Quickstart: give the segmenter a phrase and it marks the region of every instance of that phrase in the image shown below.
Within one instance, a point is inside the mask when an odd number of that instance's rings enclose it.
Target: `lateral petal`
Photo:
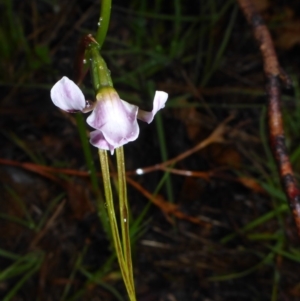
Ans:
[[[153,110],[150,112],[149,112],[139,109],[138,113],[137,118],[148,123],[148,124],[152,122],[155,115],[160,109],[164,108],[168,97],[168,94],[165,92],[161,91],[157,91],[156,90],[155,95],[153,102]]]
[[[86,103],[85,98],[82,92],[78,86],[74,82],[65,76],[55,84],[52,88],[50,92],[51,98],[54,104],[61,109],[68,112],[81,111],[86,107]]]

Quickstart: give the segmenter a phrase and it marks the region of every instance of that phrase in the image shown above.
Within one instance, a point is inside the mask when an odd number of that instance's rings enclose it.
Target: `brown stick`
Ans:
[[[281,93],[280,80],[287,86],[291,86],[291,82],[287,75],[280,66],[278,60],[272,39],[268,29],[264,23],[262,18],[256,10],[251,0],[237,0],[238,3],[248,22],[252,27],[256,41],[257,40],[263,59],[264,70],[267,82],[266,86],[268,103],[268,122],[270,134],[270,140],[272,151],[278,166],[280,175],[285,192],[296,224],[298,236],[300,237],[300,191],[299,191],[286,148],[280,104],[281,98]]]
[[[74,78],[76,85],[80,85],[85,77],[89,69],[84,67],[85,51],[89,44],[92,43],[97,43],[95,39],[93,38],[91,34],[88,34],[81,39],[79,44],[77,50],[76,56],[74,64]]]

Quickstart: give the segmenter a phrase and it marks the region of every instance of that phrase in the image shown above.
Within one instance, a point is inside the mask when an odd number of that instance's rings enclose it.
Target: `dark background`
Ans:
[[[235,300],[300,300],[299,241],[269,148],[266,115],[265,82],[260,54],[249,27],[235,1],[202,0],[114,1],[110,26],[102,53],[111,71],[115,87],[122,98],[150,111],[155,89],[169,92],[168,104],[151,125],[140,123],[141,132],[137,141],[125,145],[126,167],[132,179],[141,185],[141,190],[128,185],[128,193],[135,232],[133,239],[133,257],[137,297],[138,301]],[[0,300],[58,300],[128,300],[116,261],[97,215],[96,205],[97,197],[94,192],[76,123],[79,117],[62,113],[51,103],[49,90],[63,76],[73,77],[77,47],[81,37],[97,30],[99,1],[54,1],[30,0],[24,1],[0,0],[0,7],[0,202]],[[293,89],[283,89],[282,105],[287,143],[297,178],[299,173],[300,137],[299,78],[300,2],[292,1],[254,1],[271,31],[281,64],[293,80]],[[223,143],[215,142],[174,165],[170,174],[156,170],[139,176],[134,174],[135,169],[155,165],[183,153],[207,138],[229,116],[233,117],[224,127]],[[82,87],[87,99],[94,100],[91,81],[88,74]],[[149,205],[144,189],[157,198],[161,206]],[[91,147],[95,168],[100,171],[96,148]],[[168,212],[167,202],[174,202],[178,213]],[[182,175],[174,174],[174,169],[189,172]],[[100,176],[97,184],[103,189]]]

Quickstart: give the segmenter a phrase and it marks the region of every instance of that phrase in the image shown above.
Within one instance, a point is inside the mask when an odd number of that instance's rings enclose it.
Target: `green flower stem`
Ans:
[[[131,251],[130,235],[129,228],[129,215],[127,195],[126,177],[125,172],[125,168],[124,151],[122,146],[116,149],[117,164],[118,176],[119,197],[120,219],[122,233],[122,237],[124,256],[125,263],[127,267],[127,271],[128,271],[132,289],[135,297],[135,292],[133,272],[132,264]]]
[[[99,44],[100,48],[101,48],[103,44],[107,33],[110,20],[111,8],[111,0],[101,0],[100,16],[99,18],[97,34],[96,35],[96,39]]]
[[[110,177],[108,161],[107,155],[107,151],[99,149],[99,156],[100,160],[103,179],[105,196],[107,204],[107,208],[109,220],[111,228],[112,236],[120,268],[123,279],[129,296],[131,301],[136,301],[131,279],[123,253],[120,238],[116,217],[113,201],[113,197],[112,193]]]

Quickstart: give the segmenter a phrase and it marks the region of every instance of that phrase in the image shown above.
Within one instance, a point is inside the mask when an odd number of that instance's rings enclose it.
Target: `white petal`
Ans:
[[[139,109],[138,113],[137,118],[148,123],[148,124],[152,122],[155,115],[160,109],[164,108],[168,97],[168,95],[166,92],[160,91],[156,91],[155,96],[153,102],[153,110],[150,112],[149,112]]]
[[[54,104],[61,109],[68,112],[76,111],[80,111],[84,109],[86,105],[85,98],[81,90],[80,89],[73,81],[66,77],[64,77],[56,83],[52,88],[50,94],[51,94],[51,98]]]

